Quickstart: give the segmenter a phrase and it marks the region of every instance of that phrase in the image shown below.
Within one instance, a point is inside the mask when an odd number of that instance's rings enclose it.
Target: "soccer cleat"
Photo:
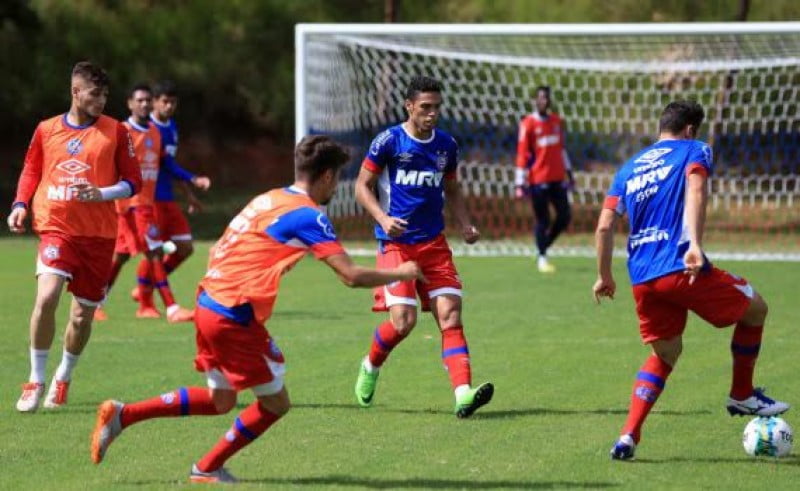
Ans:
[[[135,287],[131,290],[130,294],[131,298],[133,301],[138,303],[140,301],[140,297],[139,288]]]
[[[774,400],[764,395],[764,388],[755,388],[752,396],[744,400],[737,400],[729,397],[726,408],[731,416],[737,415],[742,416],[756,415],[757,416],[773,416],[781,414],[787,411],[790,407],[788,403]]]
[[[104,309],[101,307],[99,307],[95,309],[93,319],[95,321],[106,321],[108,320],[108,316]]]
[[[480,407],[490,402],[493,396],[494,388],[493,384],[487,382],[475,388],[471,388],[456,400],[455,413],[458,418],[468,418]]]
[[[539,257],[537,261],[537,267],[539,272],[548,274],[557,272],[555,266],[548,262],[547,257]]]
[[[136,312],[136,318],[145,319],[156,319],[161,318],[161,314],[156,308],[152,307],[139,307]]]
[[[358,377],[355,386],[355,394],[358,402],[361,407],[370,407],[372,403],[379,373],[378,369],[372,372],[367,370],[362,362],[360,365]]]
[[[194,310],[189,310],[179,307],[175,309],[168,313],[167,317],[168,323],[177,323],[190,322],[194,320]]]
[[[51,382],[51,384],[44,401],[44,407],[50,409],[56,409],[66,404],[70,382],[68,381],[57,381],[54,376]]]
[[[236,483],[239,481],[228,471],[223,467],[211,472],[204,472],[200,471],[196,464],[193,464],[189,477],[189,481],[193,483]]]
[[[613,460],[633,460],[635,451],[636,444],[633,438],[630,434],[625,434],[618,439],[610,451],[610,455]]]
[[[30,382],[22,385],[22,393],[16,405],[16,409],[21,412],[27,412],[34,413],[39,407],[44,395],[45,385],[41,383]]]
[[[95,427],[91,436],[91,459],[96,465],[101,463],[110,445],[118,435],[122,432],[121,415],[124,404],[118,401],[112,400],[106,400],[98,407],[97,417]]]

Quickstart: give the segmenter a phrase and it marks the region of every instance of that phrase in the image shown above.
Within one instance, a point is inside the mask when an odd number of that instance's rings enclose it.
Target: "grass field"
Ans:
[[[381,375],[374,408],[358,409],[352,393],[357,367],[380,317],[369,312],[370,292],[345,289],[324,266],[307,258],[286,277],[270,329],[289,360],[287,382],[295,407],[284,420],[228,463],[233,473],[245,480],[244,487],[318,489],[557,489],[582,488],[659,489],[795,489],[800,481],[800,459],[794,456],[779,460],[749,458],[739,443],[746,420],[729,418],[723,406],[729,383],[729,331],[719,332],[692,318],[685,337],[684,355],[648,423],[634,463],[611,462],[607,453],[625,417],[632,379],[648,352],[639,342],[632,301],[622,261],[617,261],[619,292],[616,301],[596,307],[589,296],[595,270],[591,259],[555,259],[560,272],[548,278],[535,273],[529,258],[467,258],[457,261],[465,284],[465,321],[476,382],[490,380],[497,386],[494,401],[469,420],[457,420],[452,413],[452,394],[439,357],[440,341],[432,321],[427,317],[389,359]],[[89,461],[88,443],[97,404],[108,397],[130,402],[185,386],[205,383],[192,369],[193,326],[133,320],[134,306],[126,295],[133,283],[133,268],[127,269],[107,309],[112,320],[98,326],[75,374],[67,408],[22,416],[13,407],[28,371],[28,320],[34,293],[34,241],[11,239],[0,241],[0,430],[0,489],[160,489],[185,485],[189,467],[228,429],[235,415],[149,421],[125,431],[98,468]],[[800,263],[718,263],[748,278],[770,303],[771,311],[756,379],[781,399],[800,404],[797,284]],[[188,304],[205,262],[206,245],[172,279],[179,300]],[[48,381],[60,357],[61,343],[57,340],[51,353]],[[63,331],[67,302],[62,302],[58,337]],[[240,406],[253,400],[249,392],[241,397]],[[786,419],[797,422],[795,408]]]

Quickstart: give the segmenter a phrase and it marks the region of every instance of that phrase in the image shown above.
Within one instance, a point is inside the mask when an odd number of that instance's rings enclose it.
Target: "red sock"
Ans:
[[[471,371],[468,346],[464,335],[462,326],[456,326],[442,330],[442,357],[445,367],[448,372],[451,382],[452,387],[455,388],[461,385],[471,385]]]
[[[137,267],[137,281],[140,307],[154,307],[153,298],[153,285],[151,279],[151,274],[150,261],[144,257],[139,263]]]
[[[257,400],[242,411],[235,421],[233,426],[197,464],[198,469],[203,472],[211,472],[220,468],[230,457],[264,433],[270,426],[281,417],[264,409]]]
[[[123,262],[116,259],[112,261],[112,266],[107,286],[109,290],[114,284],[120,272],[124,262]]]
[[[121,415],[121,423],[123,428],[144,420],[162,417],[171,417],[195,415],[215,415],[219,413],[213,402],[209,389],[201,387],[182,387],[174,391],[166,393],[150,399],[125,405]]]
[[[740,323],[735,326],[730,347],[733,359],[733,372],[730,396],[734,399],[741,400],[746,399],[753,394],[753,375],[756,361],[759,353],[763,330],[763,326],[747,326]]]
[[[150,259],[153,285],[158,291],[166,307],[168,308],[176,303],[167,279],[167,275],[162,262],[160,258],[156,257]]]
[[[642,426],[647,416],[663,390],[667,379],[673,368],[656,355],[652,354],[643,365],[637,375],[632,394],[628,417],[621,434],[631,434],[635,442],[639,443]]]
[[[406,337],[402,335],[396,330],[391,321],[385,321],[378,326],[375,331],[369,354],[369,360],[372,365],[379,368],[385,361],[389,354],[394,348],[398,344]]]
[[[186,260],[188,256],[181,255],[174,253],[166,256],[163,262],[165,271],[168,275],[177,269],[180,264]]]

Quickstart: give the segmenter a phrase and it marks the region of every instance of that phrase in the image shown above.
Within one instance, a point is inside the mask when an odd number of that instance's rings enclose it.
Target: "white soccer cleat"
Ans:
[[[124,404],[121,402],[113,400],[107,400],[99,405],[95,427],[91,437],[91,459],[96,464],[101,463],[109,446],[122,431],[121,420],[121,414]]]
[[[726,408],[731,416],[739,415],[740,416],[752,415],[759,416],[773,416],[781,414],[787,411],[790,407],[788,403],[774,400],[764,395],[764,388],[757,388],[753,390],[753,395],[744,400],[737,400],[729,397]]]
[[[41,404],[44,395],[45,385],[41,383],[30,382],[22,385],[22,393],[16,404],[16,409],[21,412],[27,412],[32,413],[36,411]]]
[[[554,265],[551,264],[545,256],[539,256],[537,260],[537,267],[539,272],[548,274],[555,273],[556,269]]]
[[[193,464],[189,477],[189,481],[193,483],[236,483],[239,481],[228,471],[223,467],[211,472],[204,472],[200,471],[196,464]]]
[[[51,382],[51,384],[44,401],[44,407],[48,409],[56,409],[66,404],[70,381],[57,381],[54,376]]]

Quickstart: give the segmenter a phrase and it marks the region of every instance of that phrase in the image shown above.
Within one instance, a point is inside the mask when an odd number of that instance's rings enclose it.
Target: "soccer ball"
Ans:
[[[175,243],[171,241],[167,240],[168,241],[163,242],[162,247],[163,253],[167,255],[175,253],[177,249],[177,247]]]
[[[780,417],[770,416],[772,417],[758,417],[750,421],[745,428],[743,438],[743,445],[747,454],[753,456],[766,456],[781,457],[786,456],[791,452],[793,440],[793,433],[791,427]]]

